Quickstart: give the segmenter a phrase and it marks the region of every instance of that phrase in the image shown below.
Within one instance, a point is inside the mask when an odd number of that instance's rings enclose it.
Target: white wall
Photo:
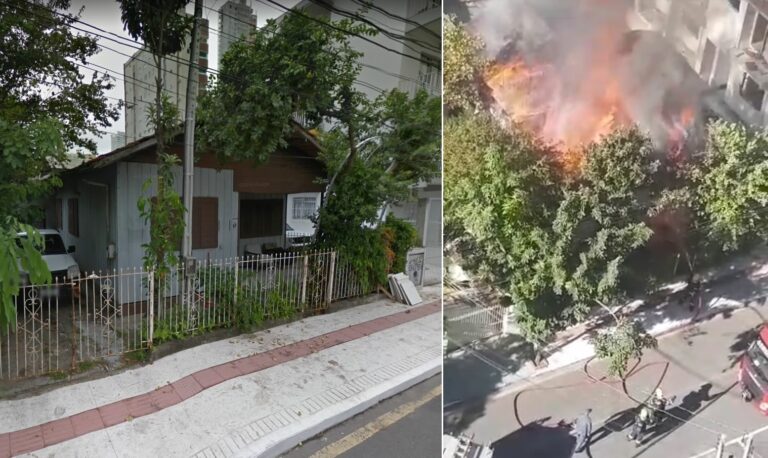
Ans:
[[[151,177],[153,184],[147,191],[150,196],[155,194],[156,164],[122,162],[118,164],[117,185],[117,217],[118,221],[117,254],[119,267],[126,268],[138,267],[142,265],[143,249],[141,245],[150,241],[149,226],[142,220],[137,205],[145,181]],[[217,248],[211,249],[193,250],[193,256],[198,259],[218,259],[235,256],[237,249],[237,236],[238,194],[233,191],[233,172],[229,170],[218,170],[195,167],[194,188],[193,197],[218,197],[218,211],[219,243]],[[173,169],[175,191],[182,193],[182,168],[176,165]]]

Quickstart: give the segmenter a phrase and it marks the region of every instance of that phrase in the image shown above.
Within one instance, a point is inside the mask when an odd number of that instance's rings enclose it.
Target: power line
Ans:
[[[405,42],[406,40],[422,47],[436,51],[439,53],[440,51],[436,46],[430,43],[393,32],[385,29],[375,24],[369,19],[362,16],[357,13],[337,8],[323,0],[310,0],[311,2],[316,4],[331,12],[335,12],[342,16],[367,24],[391,39],[400,43],[404,46],[413,51],[419,53],[421,51],[410,46]]]
[[[268,2],[279,7],[288,13],[297,15],[308,19],[318,23],[326,27],[361,39],[383,49],[426,65],[434,65],[434,63],[425,61],[421,59],[399,51],[376,42],[362,35],[351,32],[311,16],[281,5],[273,0],[265,0]],[[263,0],[257,0],[258,2],[268,6]]]
[[[150,52],[146,47],[139,46],[135,43],[131,44],[126,44],[104,35],[77,27],[70,25],[66,26],[84,33],[111,41],[121,45],[142,51]],[[189,65],[201,71],[207,72],[214,75],[223,76],[218,72],[206,67],[202,67],[194,63],[187,59],[169,55],[162,58],[178,63]],[[140,59],[136,54],[130,55],[99,43],[96,45],[102,49],[106,49],[147,64],[154,65],[154,62]],[[387,92],[387,91],[374,85],[355,79],[355,83],[381,93]],[[41,6],[32,4],[25,0],[30,6],[37,6],[50,12],[57,15],[69,18],[69,16]],[[245,81],[231,76],[226,77],[232,81],[245,83]],[[26,8],[25,10],[40,18],[48,19]],[[74,19],[75,21],[94,28],[98,28],[78,19]],[[186,80],[186,76],[168,71],[171,74]],[[125,40],[129,40],[111,32],[106,32]],[[6,1],[0,0],[0,4],[10,5]],[[296,92],[291,93],[296,95]]]
[[[400,74],[391,72],[380,67],[363,62],[358,62],[362,67],[369,68],[394,77],[413,82],[418,84],[422,84],[422,81]],[[251,24],[235,16],[218,11],[219,14],[244,24],[251,25]],[[267,30],[264,26],[259,30],[263,33],[274,36],[276,32],[272,30]],[[224,33],[224,35],[235,39],[239,41],[243,39],[243,37],[239,37],[219,31],[216,32],[220,35]],[[337,54],[325,49],[320,50],[326,54],[331,55],[335,57]],[[217,11],[210,7],[204,6],[204,8],[216,13]],[[219,59],[223,58],[219,55]]]
[[[377,6],[370,2],[363,0],[350,0],[355,3],[379,12],[391,18],[396,19],[423,29],[429,34],[441,40],[443,40],[441,36],[423,25],[417,22],[390,12],[381,7]]]

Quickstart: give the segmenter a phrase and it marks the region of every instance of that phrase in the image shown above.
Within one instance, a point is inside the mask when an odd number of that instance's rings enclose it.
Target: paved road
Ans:
[[[361,414],[327,431],[284,455],[284,458],[320,458],[341,457],[346,458],[439,457],[441,453],[441,375],[437,375],[383,402]]]
[[[631,457],[684,457],[705,451],[715,446],[718,434],[722,433],[731,438],[768,425],[768,419],[740,398],[737,385],[737,359],[755,335],[754,331],[763,321],[758,311],[746,309],[700,324],[697,328],[669,336],[660,340],[658,350],[647,352],[627,382],[627,391],[632,397],[643,400],[659,384],[667,395],[677,395],[680,406],[670,412],[677,418],[669,418],[639,449],[625,439],[626,429],[634,415],[636,404],[623,393],[621,384],[605,378],[605,365],[594,362],[529,387],[512,391],[473,409],[472,418],[464,431],[475,434],[476,440],[493,444],[496,457],[569,457],[572,440],[566,431],[555,426],[559,420],[572,420],[587,408],[592,407],[595,428],[588,456],[596,458]],[[768,456],[768,432],[757,436],[755,444],[759,456]],[[733,447],[728,451],[736,453],[740,448]]]

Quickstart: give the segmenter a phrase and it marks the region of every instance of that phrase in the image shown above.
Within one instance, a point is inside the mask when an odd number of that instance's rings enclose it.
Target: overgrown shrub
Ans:
[[[418,243],[418,237],[416,229],[409,223],[399,218],[389,215],[383,227],[384,238],[390,244],[384,248],[392,253],[392,260],[389,271],[394,273],[399,272],[404,272],[406,264],[407,252]]]

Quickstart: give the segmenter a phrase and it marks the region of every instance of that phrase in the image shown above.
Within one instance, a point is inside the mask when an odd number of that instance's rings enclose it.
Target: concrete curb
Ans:
[[[305,441],[361,413],[382,401],[408,389],[415,385],[441,373],[442,367],[442,357],[440,356],[427,363],[415,368],[365,392],[347,399],[318,415],[311,417],[280,430],[261,441],[256,442],[246,449],[241,450],[235,457],[249,458],[254,456],[270,458],[277,457]]]

